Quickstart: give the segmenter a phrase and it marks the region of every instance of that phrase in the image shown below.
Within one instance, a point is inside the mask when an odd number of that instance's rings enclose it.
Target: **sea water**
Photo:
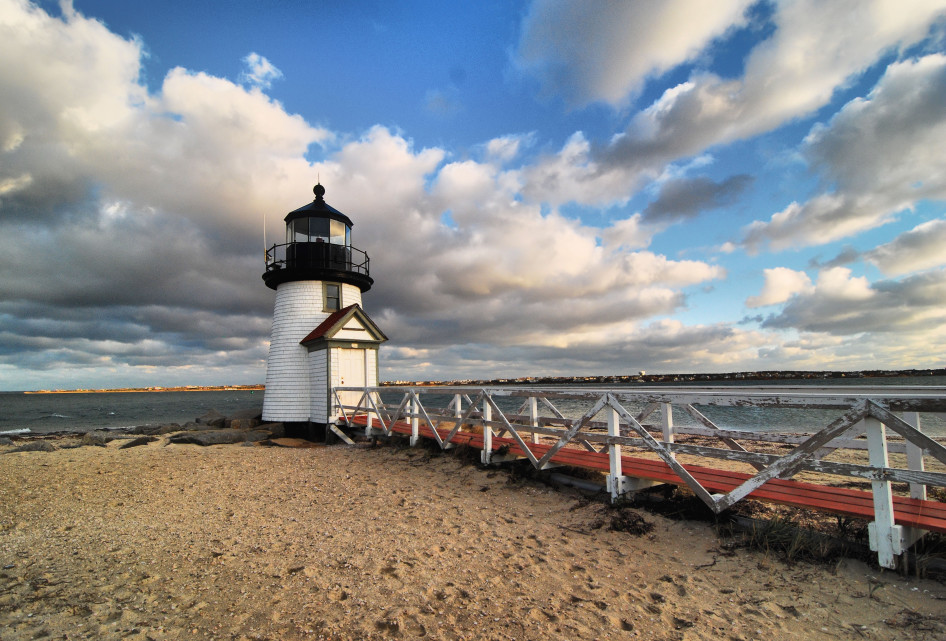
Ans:
[[[812,433],[820,431],[842,415],[847,410],[757,407],[715,406],[700,405],[696,408],[719,428],[733,430],[778,432],[783,433]],[[779,386],[810,387],[813,394],[826,387],[865,386],[880,388],[887,386],[908,387],[914,386],[933,387],[946,387],[946,377],[938,376],[907,377],[816,379],[783,379],[768,381],[730,380],[690,382],[631,384],[608,386],[571,384],[559,386],[534,386],[541,390],[562,389],[588,391],[608,389],[633,391],[643,387],[653,390],[663,387],[683,388],[716,387],[770,387],[776,390]],[[594,406],[595,399],[552,399],[553,406],[567,419],[578,419]],[[946,436],[946,416],[939,414],[920,413],[921,429],[928,435],[938,437]],[[451,394],[438,394],[436,388],[420,388],[422,404],[429,410],[444,410],[453,399]],[[520,411],[524,398],[495,396],[494,401],[505,415]],[[673,425],[684,427],[698,427],[698,423],[682,407],[673,406]],[[388,392],[381,396],[391,412],[399,406],[404,393]],[[622,399],[622,406],[634,416],[643,410],[643,404]],[[554,417],[549,408],[540,403],[538,407],[540,417]],[[659,413],[651,416],[648,422],[660,423]],[[603,411],[594,420],[606,421]]]
[[[86,432],[99,429],[126,429],[145,424],[185,423],[205,414],[213,408],[225,416],[239,410],[262,408],[263,392],[254,390],[229,390],[225,391],[61,393],[26,394],[17,392],[0,392],[0,434],[38,434],[58,432]]]
[[[67,393],[31,394],[0,392],[0,434],[37,434],[57,432],[85,432],[98,429],[127,429],[142,424],[186,423],[214,409],[225,415],[244,409],[262,409],[263,391],[229,390],[224,391]],[[700,406],[700,410],[721,428],[786,432],[817,432],[843,413],[839,410],[810,410],[748,407],[744,408]],[[770,381],[722,381],[667,384],[674,387],[687,386],[811,386],[814,393],[819,387],[849,385],[872,386],[946,386],[946,376],[855,378],[820,380],[807,379]],[[921,424],[924,432],[933,436],[946,436],[946,417],[921,413]],[[593,403],[557,399],[554,404],[568,419],[583,416]],[[426,408],[444,408],[452,399],[451,395],[436,393],[436,388],[424,388],[421,398]],[[502,412],[514,413],[523,399],[496,397]],[[680,408],[674,408],[674,424],[684,426],[695,425],[693,419]],[[382,397],[392,411],[397,407],[404,394],[388,391]],[[629,384],[609,387],[633,390],[641,385]],[[628,403],[626,409],[634,414],[642,408]],[[540,404],[540,414],[550,417],[551,413]],[[595,385],[588,388],[599,389],[605,386]],[[661,387],[657,383],[647,387]],[[597,420],[604,420],[603,413]],[[583,386],[567,385],[572,388]]]

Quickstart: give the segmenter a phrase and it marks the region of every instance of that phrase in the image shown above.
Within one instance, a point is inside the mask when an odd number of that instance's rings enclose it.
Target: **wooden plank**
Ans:
[[[330,431],[347,444],[354,446],[355,442],[351,439],[335,425],[330,425],[329,427]]]

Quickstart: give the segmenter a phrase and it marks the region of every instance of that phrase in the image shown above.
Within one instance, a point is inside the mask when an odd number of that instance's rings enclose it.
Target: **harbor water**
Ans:
[[[236,411],[262,407],[263,392],[254,390],[214,391],[57,393],[27,394],[19,392],[0,392],[0,435],[66,432],[85,432],[100,429],[125,429],[147,424],[183,423],[191,421],[213,409],[225,415]],[[840,415],[841,411],[761,408],[700,407],[701,411],[719,426],[728,429],[760,430],[786,432],[811,432],[820,430]],[[728,385],[734,386],[811,386],[813,393],[826,384],[881,387],[886,385],[905,386],[946,386],[946,376],[865,378],[833,379],[829,382],[807,379],[770,381],[693,383],[695,387]],[[921,415],[923,431],[932,436],[946,436],[946,416]],[[590,404],[568,400],[555,401],[556,408],[569,418],[577,418],[590,408]],[[435,388],[423,388],[423,403],[430,408],[446,407],[453,396],[437,393]],[[522,399],[496,397],[503,412],[515,413]],[[402,394],[388,391],[381,396],[392,411],[399,404]],[[683,426],[695,424],[687,413],[674,409],[674,423]],[[638,386],[630,384],[611,388],[633,390]],[[630,403],[626,408],[632,412],[640,410]]]
[[[234,411],[262,407],[263,392],[254,390],[228,390],[222,391],[60,393],[27,394],[15,392],[0,392],[0,434],[39,434],[59,432],[85,432],[101,429],[125,429],[147,424],[183,423],[191,421],[213,409],[225,415]]]

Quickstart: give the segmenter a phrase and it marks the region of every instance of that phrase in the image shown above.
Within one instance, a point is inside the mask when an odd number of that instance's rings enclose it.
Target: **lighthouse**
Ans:
[[[313,189],[314,201],[285,215],[286,242],[267,248],[264,284],[276,292],[262,416],[263,421],[284,422],[287,435],[318,440],[324,439],[326,427],[340,423],[346,414],[340,405],[355,405],[361,394],[353,392],[334,394],[332,388],[377,386],[379,377],[378,347],[388,339],[362,308],[362,294],[372,287],[367,253],[351,246],[352,220],[324,201],[325,188],[318,183]]]

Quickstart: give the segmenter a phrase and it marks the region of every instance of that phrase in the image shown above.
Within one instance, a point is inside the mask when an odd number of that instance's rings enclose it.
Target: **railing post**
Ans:
[[[419,403],[416,394],[413,394],[410,402],[411,424],[411,429],[410,446],[414,446],[418,443],[420,438],[419,431]]]
[[[903,528],[894,523],[893,495],[890,480],[877,479],[871,481],[874,507],[874,521],[868,525],[870,549],[878,553],[878,562],[883,568],[896,569],[896,558],[904,549]],[[868,444],[869,461],[872,468],[885,468],[889,466],[888,452],[884,425],[875,418],[869,416],[864,419]]]
[[[907,465],[908,469],[918,471],[924,471],[925,468],[922,448],[907,440],[906,447]],[[927,500],[927,485],[919,483],[910,483],[910,494],[911,498]],[[919,412],[906,412],[903,417],[906,422],[919,432],[922,432]]]
[[[672,407],[671,402],[665,402],[661,404],[661,416],[662,438],[665,443],[670,443],[674,442]],[[675,458],[675,455],[671,453],[671,456]]]
[[[454,395],[454,399],[452,403],[453,409],[453,413],[455,420],[454,424],[456,425],[461,419],[463,414],[462,409],[462,394],[456,393]],[[450,442],[443,444],[443,449],[451,449],[455,447],[454,443]]]
[[[481,453],[481,460],[484,465],[489,465],[491,461],[492,451],[492,440],[493,434],[492,429],[489,423],[491,420],[491,406],[488,401],[488,397],[484,395],[483,404],[483,423],[482,427],[483,431],[483,449]]]
[[[534,428],[538,426],[538,398],[532,395],[529,399],[529,409],[530,425]],[[531,434],[531,443],[539,443],[539,436],[537,432],[533,431]]]
[[[609,444],[609,454],[610,468],[606,483],[612,502],[618,499],[621,495],[625,493],[625,482],[626,478],[623,474],[621,455],[621,446],[618,444]],[[608,407],[608,436],[620,436],[620,426],[618,413],[614,408]]]

